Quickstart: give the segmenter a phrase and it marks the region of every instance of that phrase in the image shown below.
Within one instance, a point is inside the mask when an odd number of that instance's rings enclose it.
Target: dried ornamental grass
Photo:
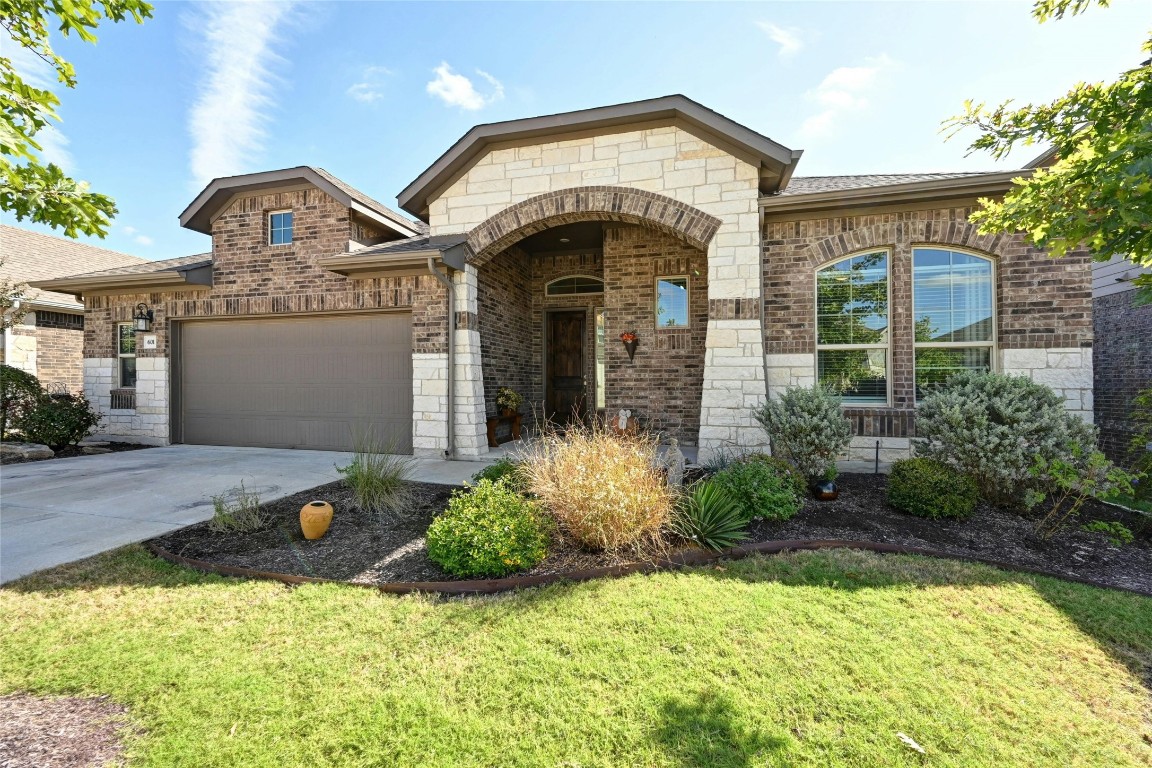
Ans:
[[[657,438],[647,435],[615,434],[601,425],[573,427],[563,434],[556,432],[547,433],[531,447],[523,463],[528,489],[554,518],[563,533],[589,549],[611,552],[658,543],[676,502],[676,495],[659,468]]]

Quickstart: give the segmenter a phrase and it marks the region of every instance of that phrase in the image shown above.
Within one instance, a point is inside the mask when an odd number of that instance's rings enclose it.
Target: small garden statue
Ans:
[[[667,481],[669,486],[676,487],[682,485],[685,471],[685,458],[678,446],[678,440],[675,438],[671,438],[669,447],[664,456],[664,462],[667,468]]]
[[[629,422],[632,412],[631,410],[621,409],[618,414],[617,421],[617,429],[621,432],[625,432],[628,430]]]

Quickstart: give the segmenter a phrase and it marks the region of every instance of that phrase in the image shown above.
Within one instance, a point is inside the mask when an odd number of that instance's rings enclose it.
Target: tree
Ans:
[[[26,219],[61,229],[70,237],[77,237],[79,233],[104,237],[111,218],[118,212],[111,197],[90,191],[87,182],[73,180],[54,164],[42,165],[36,153],[43,148],[35,139],[37,133],[59,118],[56,109],[60,101],[50,90],[33,87],[17,71],[11,58],[0,55],[0,210],[12,212],[19,221]],[[58,22],[58,31],[65,36],[75,34],[84,42],[95,43],[97,38],[93,32],[102,21],[119,22],[131,17],[138,23],[151,16],[152,6],[141,0],[0,0],[0,23],[14,44],[26,49],[52,67],[59,82],[71,89],[77,85],[73,66],[54,52],[49,41],[50,24]]]
[[[19,324],[24,313],[18,311],[20,304],[29,298],[27,285],[23,283],[14,283],[6,277],[0,277],[0,331],[6,330]],[[0,258],[0,268],[4,262]]]
[[[1121,253],[1141,266],[1152,266],[1152,58],[1108,83],[1079,84],[1051,103],[1014,108],[1010,100],[991,110],[982,103],[965,102],[965,113],[946,122],[953,135],[962,128],[975,127],[982,133],[969,147],[969,151],[985,151],[1000,159],[1018,145],[1051,144],[1056,160],[1050,167],[1037,169],[1029,178],[1018,179],[1002,201],[983,199],[972,219],[984,233],[1025,232],[1031,242],[1058,257],[1080,246],[1088,247],[1101,262]],[[1095,3],[1106,8],[1110,0],[1037,0],[1031,14],[1040,22],[1080,14]],[[1152,301],[1152,275],[1137,279],[1143,301]],[[1152,33],[1143,46],[1145,56],[1152,54]]]

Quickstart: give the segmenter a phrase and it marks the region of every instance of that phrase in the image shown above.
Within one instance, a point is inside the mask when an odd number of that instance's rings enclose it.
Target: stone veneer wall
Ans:
[[[856,458],[871,458],[879,438],[882,461],[907,455],[909,440],[915,433],[914,379],[912,335],[911,256],[914,245],[951,246],[992,256],[996,262],[997,366],[1001,372],[1025,375],[1053,387],[1064,396],[1068,409],[1092,421],[1092,324],[1090,254],[1080,250],[1058,260],[1027,244],[1022,235],[980,235],[968,220],[972,206],[808,218],[765,217],[763,259],[766,364],[770,395],[786,386],[809,385],[815,381],[815,269],[861,250],[890,249],[890,322],[893,329],[890,380],[892,407],[846,408],[856,430],[851,451]]]
[[[168,420],[170,333],[173,321],[198,318],[252,317],[380,310],[404,310],[412,312],[415,424],[413,445],[417,453],[436,456],[446,448],[447,297],[445,288],[431,276],[352,280],[318,267],[317,258],[346,251],[348,241],[382,234],[354,218],[348,208],[318,190],[311,188],[237,198],[213,223],[213,287],[203,290],[88,297],[85,316],[85,390],[98,408],[109,415],[108,436],[163,443],[170,441]],[[115,371],[115,324],[130,321],[136,304],[145,302],[155,313],[153,332],[157,337],[157,350],[137,350],[138,381],[133,411],[111,411],[111,393]],[[294,212],[294,239],[290,245],[268,245],[267,212],[289,209]]]
[[[670,125],[490,150],[429,203],[431,233],[436,234],[469,232],[516,204],[540,195],[568,189],[614,185],[665,195],[720,220],[720,226],[708,244],[707,273],[709,308],[699,441],[706,451],[728,443],[763,444],[764,434],[751,417],[749,408],[764,398],[763,344],[757,303],[761,295],[757,167],[675,125]]]
[[[1138,392],[1152,387],[1152,305],[1135,306],[1134,301],[1136,290],[1126,290],[1095,298],[1093,302],[1095,330],[1094,361],[1094,403],[1096,422],[1099,427],[1102,450],[1115,461],[1128,466],[1131,459],[1129,447],[1135,431],[1131,418],[1132,400]]]

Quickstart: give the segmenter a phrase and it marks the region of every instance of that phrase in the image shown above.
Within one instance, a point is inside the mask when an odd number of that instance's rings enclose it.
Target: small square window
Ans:
[[[291,211],[271,213],[269,217],[270,244],[274,245],[291,244],[293,240],[293,214]]]
[[[688,277],[669,277],[657,279],[657,293],[656,324],[658,328],[685,328],[689,326]]]

